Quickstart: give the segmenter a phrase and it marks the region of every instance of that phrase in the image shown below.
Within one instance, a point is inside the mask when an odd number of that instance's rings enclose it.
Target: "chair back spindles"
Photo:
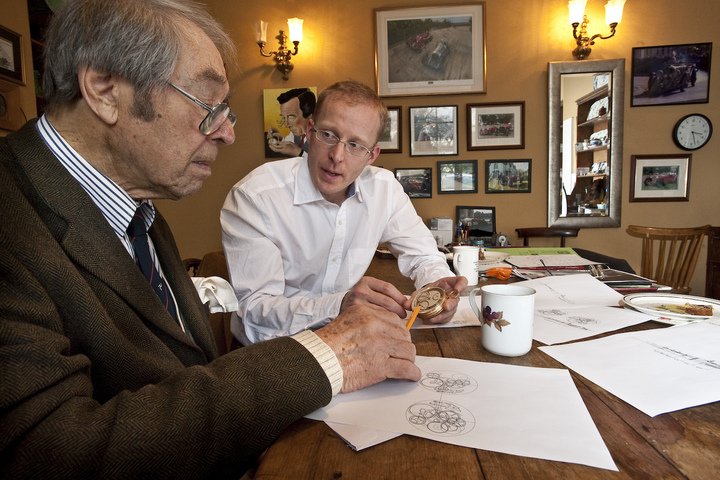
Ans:
[[[630,225],[626,232],[632,236],[642,238],[641,275],[651,278],[660,284],[669,285],[675,293],[690,293],[689,283],[695,269],[704,236],[711,230],[709,225],[690,228],[664,228]]]

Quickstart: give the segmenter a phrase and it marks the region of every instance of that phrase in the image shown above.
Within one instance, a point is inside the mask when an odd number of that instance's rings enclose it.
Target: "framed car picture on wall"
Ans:
[[[679,155],[631,155],[631,169],[630,202],[669,201],[689,201],[689,184],[692,155],[687,154]]]
[[[464,160],[460,161],[437,161],[438,179],[438,194],[461,193],[477,193],[478,188],[477,185],[478,180],[477,165],[477,160]]]
[[[432,168],[396,168],[394,172],[397,179],[410,198],[432,198]]]
[[[457,106],[429,106],[427,107],[410,107],[410,156],[457,155],[458,151],[457,138]]]

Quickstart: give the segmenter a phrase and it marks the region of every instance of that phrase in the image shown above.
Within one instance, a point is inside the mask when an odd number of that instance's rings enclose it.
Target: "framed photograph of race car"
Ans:
[[[376,45],[376,82],[378,94],[382,97],[412,95],[466,93],[485,93],[485,31],[484,2],[464,4],[430,7],[402,8],[385,8],[375,9]]]
[[[432,198],[432,168],[396,168],[394,171],[396,178],[410,198]]]
[[[631,107],[682,104],[709,103],[709,92],[712,43],[687,44],[645,47],[636,47],[632,49],[632,84]]]
[[[631,155],[631,169],[630,202],[667,201],[689,201],[689,192],[690,170],[692,155],[688,154],[669,155]]]
[[[467,104],[467,150],[519,149],[524,147],[524,102]]]

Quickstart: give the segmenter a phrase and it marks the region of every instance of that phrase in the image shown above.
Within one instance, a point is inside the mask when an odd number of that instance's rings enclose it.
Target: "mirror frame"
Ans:
[[[606,60],[562,62],[549,62],[548,67],[549,142],[548,149],[548,226],[567,226],[588,228],[607,227],[620,227],[623,152],[624,86],[625,59],[614,60]],[[610,110],[611,114],[609,189],[608,216],[599,217],[561,217],[561,165],[562,119],[561,74],[598,73],[601,72],[611,72]]]

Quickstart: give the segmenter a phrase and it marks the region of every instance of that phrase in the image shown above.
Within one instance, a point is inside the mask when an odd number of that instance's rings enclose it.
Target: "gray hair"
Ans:
[[[179,54],[184,30],[180,24],[184,21],[194,24],[204,32],[215,45],[225,63],[234,64],[236,51],[233,42],[217,21],[199,4],[189,0],[70,0],[53,17],[47,33],[45,52],[45,74],[43,83],[48,112],[81,98],[77,75],[81,68],[88,67],[120,77],[131,83],[136,89],[134,112],[147,121],[154,111],[152,105],[145,101],[154,89],[165,85],[174,71]]]

